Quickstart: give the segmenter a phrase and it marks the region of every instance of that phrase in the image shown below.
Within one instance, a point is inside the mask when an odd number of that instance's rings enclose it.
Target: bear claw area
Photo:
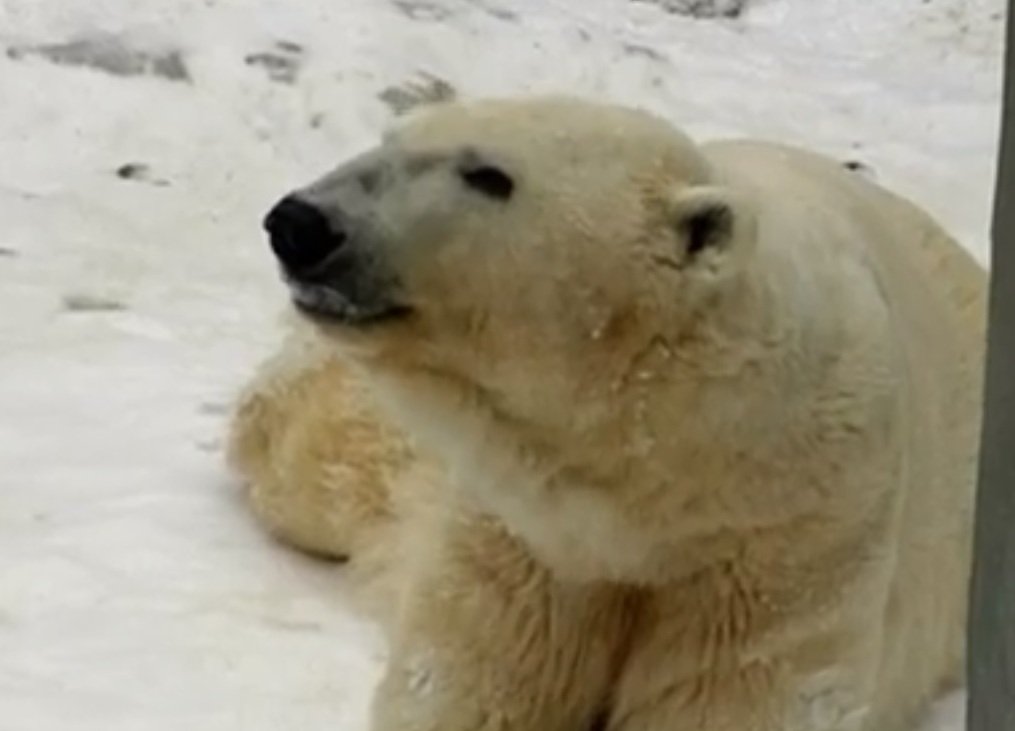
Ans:
[[[304,0],[300,3],[100,0],[88,3],[0,2],[0,470],[0,727],[41,731],[324,728],[366,731],[368,703],[386,652],[376,627],[349,609],[341,569],[285,550],[255,526],[238,485],[222,464],[221,443],[232,397],[279,340],[279,313],[286,301],[259,225],[264,211],[290,184],[315,176],[374,142],[381,127],[412,108],[450,98],[560,90],[645,106],[669,116],[698,137],[751,136],[792,142],[876,169],[878,180],[928,207],[982,261],[986,257],[997,133],[1004,3],[1000,0],[749,0],[553,0]],[[922,731],[959,731],[962,694],[944,698]]]

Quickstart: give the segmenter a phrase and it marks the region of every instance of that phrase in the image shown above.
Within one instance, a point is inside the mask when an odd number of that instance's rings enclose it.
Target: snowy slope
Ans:
[[[882,180],[929,206],[982,259],[986,252],[998,102],[1002,0],[755,0],[739,20],[692,21],[630,0],[309,0],[289,4],[264,0],[0,0],[0,731],[332,728],[360,731],[384,650],[374,628],[345,609],[340,572],[276,547],[255,529],[220,461],[224,410],[256,359],[272,345],[283,297],[257,224],[272,199],[371,141],[396,107],[412,99],[412,82],[431,93],[491,94],[554,89],[604,96],[661,110],[700,136],[743,134],[802,143],[871,165]],[[958,730],[959,698],[953,698],[933,727]]]

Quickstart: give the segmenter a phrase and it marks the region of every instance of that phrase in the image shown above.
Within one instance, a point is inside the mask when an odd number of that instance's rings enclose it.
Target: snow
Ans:
[[[667,13],[655,4],[620,0],[304,0],[299,3],[241,0],[0,0],[0,197],[0,725],[5,731],[332,728],[361,731],[385,650],[374,626],[346,608],[340,570],[285,551],[260,534],[222,464],[221,441],[229,399],[276,339],[284,299],[259,229],[259,218],[276,197],[372,141],[397,106],[422,96],[562,90],[607,97],[663,111],[698,136],[747,135],[800,143],[871,166],[882,181],[928,206],[982,260],[986,255],[997,128],[1002,0],[754,0],[736,20],[696,20]],[[949,698],[927,729],[959,729],[961,696]],[[164,73],[175,57],[186,72]]]

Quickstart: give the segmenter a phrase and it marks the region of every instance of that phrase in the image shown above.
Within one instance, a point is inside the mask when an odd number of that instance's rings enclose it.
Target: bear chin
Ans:
[[[412,313],[411,308],[401,304],[379,302],[367,304],[355,302],[337,290],[323,285],[310,284],[298,282],[290,282],[291,299],[294,307],[302,315],[313,321],[319,321],[329,324],[360,326],[372,325],[404,319]]]

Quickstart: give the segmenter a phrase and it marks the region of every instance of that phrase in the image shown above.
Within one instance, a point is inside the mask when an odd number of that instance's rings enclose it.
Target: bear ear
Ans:
[[[693,186],[679,191],[673,200],[669,218],[677,240],[676,262],[681,270],[707,279],[718,280],[738,270],[753,247],[757,231],[757,222],[753,207],[742,195],[729,189],[715,186]]]

